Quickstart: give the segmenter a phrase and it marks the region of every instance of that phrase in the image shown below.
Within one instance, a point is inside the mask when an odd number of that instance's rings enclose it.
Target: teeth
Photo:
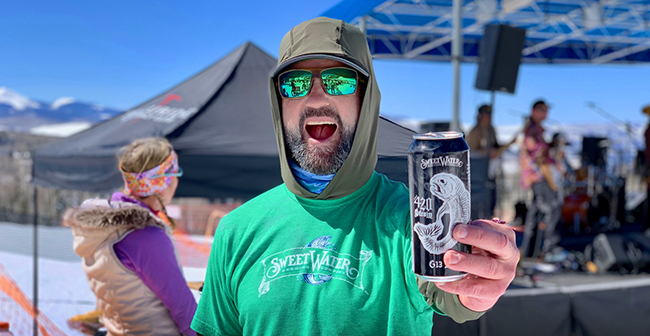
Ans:
[[[310,121],[312,122],[308,122],[307,125],[335,125],[335,123],[334,122],[324,121]]]

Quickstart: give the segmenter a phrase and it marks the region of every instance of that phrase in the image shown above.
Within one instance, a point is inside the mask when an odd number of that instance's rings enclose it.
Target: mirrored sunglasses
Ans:
[[[163,177],[181,177],[183,174],[183,170],[180,166],[178,172],[170,172],[163,174],[155,175],[151,177],[151,179]],[[173,168],[169,169],[172,170]]]
[[[330,95],[337,96],[354,94],[358,86],[359,77],[356,71],[351,68],[329,68],[320,71],[320,75],[325,91]],[[312,79],[314,72],[302,69],[294,69],[281,73],[278,77],[278,88],[283,98],[298,98],[306,96],[309,92],[312,86]]]

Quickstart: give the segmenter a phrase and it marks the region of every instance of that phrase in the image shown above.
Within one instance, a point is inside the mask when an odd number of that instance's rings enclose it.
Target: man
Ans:
[[[480,160],[485,163],[477,166],[473,164],[474,169],[478,168],[482,170],[482,173],[475,176],[488,176],[484,186],[477,185],[478,189],[486,188],[488,192],[486,197],[472,202],[472,213],[483,217],[492,216],[496,205],[497,192],[496,185],[496,169],[498,165],[498,154],[499,145],[496,134],[492,125],[492,106],[484,104],[479,107],[476,117],[476,124],[467,137],[467,144],[471,152],[472,160]]]
[[[476,206],[472,206],[472,212],[481,216],[493,216],[496,203],[496,172],[499,167],[500,163],[499,157],[501,153],[505,149],[516,140],[516,135],[511,143],[504,146],[500,146],[497,140],[495,130],[491,122],[492,110],[491,105],[484,104],[479,107],[477,115],[477,124],[470,132],[467,138],[468,145],[471,151],[471,156],[474,160],[483,158],[487,164],[481,167],[484,169],[483,174],[487,173],[487,180],[484,187],[487,188],[489,197],[473,202]]]
[[[538,228],[543,231],[544,239],[541,250],[542,254],[548,253],[559,242],[559,238],[555,231],[555,227],[561,216],[561,205],[557,195],[558,188],[552,176],[551,167],[555,162],[549,155],[550,146],[543,138],[544,129],[541,125],[542,121],[546,119],[548,111],[548,106],[542,99],[533,103],[531,115],[524,131],[524,142],[520,152],[521,174],[521,184],[524,189],[533,189],[533,199],[527,212],[526,216],[523,241],[521,247],[522,255],[527,256],[531,253],[530,248],[532,238]],[[532,248],[532,257],[536,259],[539,255],[538,248]]]
[[[485,156],[489,156],[491,159],[495,158],[499,147],[495,130],[491,122],[492,109],[491,105],[484,104],[479,107],[477,115],[477,124],[470,132],[467,138],[468,144],[472,152]]]
[[[446,314],[460,322],[477,318],[492,307],[514,277],[518,255],[512,230],[491,221],[479,221],[469,225],[457,225],[454,234],[457,241],[475,246],[473,255],[448,252],[444,259],[451,268],[472,273],[462,280],[442,285],[418,281],[412,271],[408,190],[403,184],[391,181],[374,171],[377,160],[376,144],[380,97],[365,36],[355,27],[336,20],[317,18],[294,27],[282,40],[278,66],[270,81],[273,117],[279,149],[283,184],[249,201],[222,219],[215,235],[202,296],[192,326],[201,335],[297,335],[330,334],[380,335],[393,334],[414,335],[431,333],[433,311]]]

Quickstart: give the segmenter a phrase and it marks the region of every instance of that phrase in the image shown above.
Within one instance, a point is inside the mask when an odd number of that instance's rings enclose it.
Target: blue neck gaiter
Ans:
[[[319,175],[311,173],[303,169],[296,163],[292,160],[288,160],[292,172],[299,184],[307,190],[311,192],[316,194],[320,194],[327,186],[334,176],[336,174],[324,175]]]

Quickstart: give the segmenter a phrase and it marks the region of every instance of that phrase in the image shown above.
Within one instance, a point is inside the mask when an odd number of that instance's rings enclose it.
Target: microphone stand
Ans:
[[[610,212],[608,230],[613,226],[616,228],[620,227],[620,223],[617,218],[618,217],[619,203],[624,200],[619,199],[620,188],[625,188],[625,182],[629,177],[630,171],[631,169],[624,162],[625,151],[619,151],[618,160],[618,164],[615,170],[615,176],[612,183],[610,182],[613,188],[611,189],[612,195],[612,201],[610,205]],[[596,105],[594,102],[587,102],[587,106],[599,114],[607,119],[613,124],[624,129],[627,136],[627,151],[638,152],[639,148],[635,143],[632,135],[633,131],[631,124],[620,119]],[[623,190],[623,195],[625,195],[625,190]],[[622,178],[623,183],[620,182]]]

